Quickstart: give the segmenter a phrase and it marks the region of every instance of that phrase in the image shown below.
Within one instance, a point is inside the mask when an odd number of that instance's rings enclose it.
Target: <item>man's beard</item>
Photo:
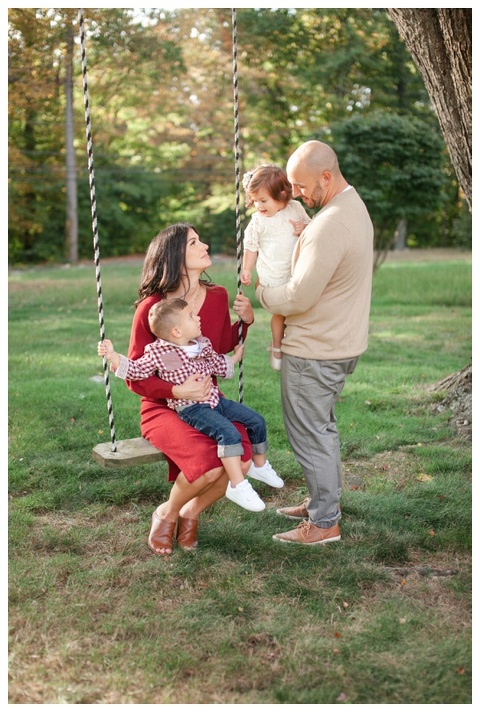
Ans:
[[[307,206],[311,209],[315,209],[323,207],[323,202],[325,195],[324,189],[322,190],[321,186],[317,183],[311,195],[308,199]],[[304,200],[305,203],[305,197]]]

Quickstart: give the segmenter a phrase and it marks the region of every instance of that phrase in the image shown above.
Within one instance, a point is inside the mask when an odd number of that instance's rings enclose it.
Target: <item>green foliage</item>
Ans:
[[[301,142],[317,134],[336,139],[337,122],[353,123],[338,133],[339,148],[352,182],[356,181],[375,215],[378,243],[390,241],[398,215],[408,212],[410,245],[468,245],[468,230],[458,222],[463,209],[453,168],[444,154],[438,167],[439,191],[433,193],[435,156],[442,151],[425,87],[384,8],[241,8],[237,12],[241,171],[259,162],[272,161],[284,165],[289,154]],[[85,13],[89,99],[95,166],[97,212],[103,256],[138,253],[162,226],[183,219],[199,225],[215,253],[234,253],[236,248],[231,23],[230,9],[90,8]],[[78,33],[77,9],[9,8],[9,264],[65,261],[67,254],[65,154],[65,47],[70,32]],[[80,257],[90,256],[91,216],[86,160],[81,56],[75,54],[74,111]],[[374,113],[370,130],[364,123]],[[419,116],[426,124],[414,123]]]
[[[357,114],[349,120],[334,124],[322,139],[327,140],[330,135],[336,148],[343,174],[359,191],[366,203],[375,226],[376,249],[383,249],[392,246],[395,229],[400,220],[407,220],[409,231],[420,232],[420,226],[426,223],[431,226],[439,207],[446,180],[442,170],[445,163],[445,149],[438,131],[428,122],[415,117],[383,112],[372,112],[364,116]]]
[[[163,176],[140,169],[134,173],[122,165],[116,166],[104,164],[96,172],[96,190],[98,225],[99,236],[102,254],[106,256],[117,256],[144,252],[150,241],[159,229],[161,204],[167,197],[174,198],[174,192],[171,185]],[[80,232],[82,238],[79,248],[80,255],[85,259],[92,255],[92,236],[90,195],[88,191],[88,182],[85,175],[85,181],[82,185],[79,196]]]
[[[457,247],[468,250],[472,250],[472,213],[469,211],[465,201],[461,207],[456,218],[453,219],[452,234],[452,244]]]

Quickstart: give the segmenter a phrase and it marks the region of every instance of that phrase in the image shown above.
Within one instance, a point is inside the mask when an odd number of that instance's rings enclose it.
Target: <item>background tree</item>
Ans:
[[[47,259],[52,253],[42,238],[50,225],[51,232],[59,234],[60,240],[64,243],[65,211],[59,216],[55,209],[59,202],[58,197],[65,184],[64,175],[58,170],[60,147],[64,145],[64,122],[57,119],[63,115],[59,108],[61,100],[59,90],[58,59],[56,55],[56,39],[47,12],[16,8],[9,10],[9,18],[12,23],[9,35],[9,170],[9,253],[14,252],[34,261]]]
[[[62,260],[69,255],[69,246],[65,239],[66,205],[66,152],[69,147],[63,134],[66,112],[66,98],[62,88],[68,67],[68,41],[77,10],[9,9],[9,258],[14,261]],[[130,245],[139,250],[151,236],[154,222],[149,212],[157,213],[159,197],[170,192],[172,186],[164,184],[153,170],[146,170],[135,142],[138,135],[149,134],[142,112],[148,110],[148,96],[160,90],[173,71],[180,72],[178,52],[173,41],[159,39],[153,32],[133,21],[126,9],[90,10],[88,15],[89,77],[91,81],[96,168],[98,172],[98,193],[102,202],[102,220],[106,220],[103,244],[112,255],[129,252]],[[80,64],[80,55],[78,51],[75,66],[75,146],[78,153],[79,249],[82,257],[89,253],[91,241],[89,193],[85,153],[85,134]]]
[[[393,23],[383,10],[342,8],[332,9],[315,8],[290,10],[252,9],[239,11],[241,84],[244,92],[243,116],[247,126],[246,151],[264,151],[283,159],[295,144],[334,121],[378,109],[425,116],[436,122],[429,106],[429,99],[421,78],[415,70],[411,71],[411,58]],[[273,110],[277,105],[282,111]]]
[[[74,265],[78,260],[78,203],[76,157],[74,142],[74,107],[73,76],[74,54],[74,29],[72,24],[68,29],[65,59],[65,142],[66,164],[66,189],[67,199],[66,222],[66,233],[69,262]]]
[[[457,9],[390,9],[389,14],[395,22],[421,73],[439,119],[445,141],[448,147],[459,181],[471,211],[472,177],[472,15],[471,8]],[[437,389],[459,393],[459,400],[471,399],[472,377],[472,363],[462,369],[437,385]]]
[[[231,11],[224,9],[137,10],[114,8],[85,11],[89,88],[94,146],[98,216],[103,256],[142,252],[161,224],[186,219],[198,225],[214,252],[235,251],[232,52]],[[421,76],[386,10],[341,8],[287,9],[248,8],[237,10],[241,150],[246,169],[259,162],[273,161],[283,165],[294,146],[319,134],[333,141],[333,127],[378,113],[407,119],[421,119],[430,133],[442,135]],[[63,133],[66,105],[63,83],[67,66],[67,37],[77,10],[9,9],[9,259],[11,263],[71,259],[65,239],[66,199],[66,153],[69,143]],[[459,235],[470,235],[462,226],[463,205],[457,179],[443,142],[439,144],[433,137],[431,146],[439,149],[442,181],[431,220],[425,221],[423,196],[417,192],[397,193],[391,214],[408,213],[408,246],[459,244]],[[79,227],[78,256],[91,258],[91,225],[80,58],[77,26],[74,78],[74,120]],[[376,187],[379,207],[391,198]],[[400,143],[395,159],[406,163]],[[373,173],[373,161],[365,158]]]
[[[425,225],[431,230],[441,198],[441,188],[444,182],[442,171],[445,161],[442,153],[443,143],[440,136],[428,122],[417,117],[378,111],[363,115],[358,113],[350,119],[332,124],[329,130],[346,179],[355,186],[368,206],[375,228],[376,267],[383,263],[388,250],[392,249],[398,225],[412,223],[417,226]],[[325,140],[325,135],[318,135],[319,140]]]
[[[468,204],[471,210],[472,179],[472,8],[408,9],[388,9],[421,74],[433,105],[438,116],[443,135]]]

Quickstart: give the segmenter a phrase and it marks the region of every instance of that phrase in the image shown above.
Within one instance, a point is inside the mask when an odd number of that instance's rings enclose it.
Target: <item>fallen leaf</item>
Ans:
[[[416,478],[416,480],[422,482],[430,481],[434,478],[433,477],[425,473],[420,473]]]

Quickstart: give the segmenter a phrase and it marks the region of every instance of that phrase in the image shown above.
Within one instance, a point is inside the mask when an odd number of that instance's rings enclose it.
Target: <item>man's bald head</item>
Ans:
[[[340,171],[337,157],[335,151],[327,144],[314,139],[303,144],[295,150],[288,160],[286,170],[289,181],[292,185],[293,197],[300,197],[307,207],[316,208],[324,206],[336,195],[347,187],[347,183]]]
[[[311,140],[301,145],[290,157],[287,163],[287,171],[296,169],[300,164],[302,169],[311,173],[320,174],[327,170],[334,174],[339,170],[337,157],[335,151],[328,145],[322,142],[315,140]]]

